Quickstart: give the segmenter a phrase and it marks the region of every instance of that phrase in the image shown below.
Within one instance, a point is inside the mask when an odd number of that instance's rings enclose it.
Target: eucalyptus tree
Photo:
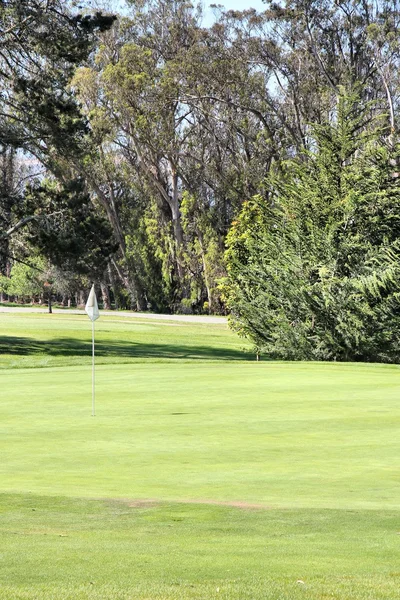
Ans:
[[[399,42],[400,24],[400,3],[396,0],[380,0],[372,3],[361,0],[344,0],[336,3],[331,0],[284,0],[276,3],[268,0],[258,39],[255,44],[254,60],[273,70],[280,108],[286,114],[282,124],[293,139],[296,149],[307,146],[310,123],[320,123],[329,119],[331,111],[335,111],[341,92],[341,86],[351,89],[358,85],[362,91],[362,100],[374,100],[369,117],[377,111],[387,114],[388,129],[393,131],[397,128],[396,115],[399,99],[399,83],[398,79],[400,50]]]
[[[261,74],[249,72],[243,39],[233,62],[227,26],[222,36],[218,28],[211,31],[201,27],[201,11],[184,1],[153,0],[134,4],[129,18],[121,18],[116,26],[104,35],[102,44],[91,67],[80,69],[73,82],[98,141],[98,152],[86,174],[106,210],[118,238],[123,265],[135,287],[149,300],[153,300],[147,279],[149,274],[137,250],[137,239],[141,239],[154,257],[150,268],[160,272],[167,301],[174,310],[183,299],[187,302],[207,300],[209,307],[218,308],[216,278],[223,272],[222,253],[225,236],[235,212],[243,200],[258,191],[272,155],[270,144],[273,117],[260,119],[258,107],[247,110],[245,95],[253,92]],[[232,100],[227,99],[227,86]]]
[[[266,182],[283,172],[287,160],[314,148],[314,125],[329,122],[336,113],[343,88],[360,91],[360,106],[368,102],[361,130],[378,114],[385,116],[387,142],[395,138],[398,97],[398,0],[382,0],[373,6],[360,0],[345,0],[341,2],[306,0],[266,2],[265,11],[221,11],[211,29],[202,27],[201,11],[184,0],[145,0],[127,3],[131,11],[102,36],[100,47],[90,64],[77,72],[72,87],[77,93],[89,122],[96,149],[81,164],[81,172],[108,217],[119,245],[119,256],[112,262],[139,309],[149,304],[161,308],[179,309],[184,304],[207,302],[212,311],[219,308],[218,280],[224,273],[222,255],[226,235],[244,201],[257,194],[265,194]],[[388,68],[393,69],[393,77],[388,77]]]

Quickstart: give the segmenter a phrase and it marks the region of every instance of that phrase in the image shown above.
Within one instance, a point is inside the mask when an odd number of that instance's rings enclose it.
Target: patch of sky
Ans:
[[[215,8],[211,8],[211,5],[215,5],[227,10],[234,10],[241,11],[253,8],[260,12],[266,9],[266,7],[262,0],[217,0],[214,2],[201,2],[203,9],[203,25],[207,27],[211,26],[216,19],[217,12]],[[94,9],[103,8],[111,12],[115,11],[124,14],[129,13],[129,9],[125,0],[73,0],[74,7]],[[197,4],[196,0],[193,0],[193,5]]]

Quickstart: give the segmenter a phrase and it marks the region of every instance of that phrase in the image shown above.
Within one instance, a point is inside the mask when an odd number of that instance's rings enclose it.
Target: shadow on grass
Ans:
[[[111,341],[104,342],[100,340],[95,345],[97,357],[143,358],[164,359],[238,360],[244,361],[253,360],[253,356],[247,352],[226,348],[219,348],[204,346],[185,346],[185,345],[124,342],[120,340],[115,342]],[[0,336],[0,354],[4,354],[16,356],[32,356],[36,355],[59,356],[91,356],[92,348],[91,342],[67,338],[62,338],[43,341],[26,337]]]

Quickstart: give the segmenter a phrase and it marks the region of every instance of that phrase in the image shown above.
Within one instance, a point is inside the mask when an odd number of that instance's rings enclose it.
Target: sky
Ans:
[[[213,21],[213,11],[207,7],[211,4],[219,4],[225,7],[226,10],[245,10],[251,8],[261,11],[266,10],[265,4],[263,4],[262,0],[213,0],[203,1],[205,19],[204,17],[204,25],[209,26]]]
[[[204,5],[207,6],[213,3],[218,4],[222,4],[226,9],[231,10],[244,10],[250,8],[254,8],[260,11],[266,9],[265,3],[264,5],[261,0],[220,0],[213,2],[204,2]]]
[[[262,11],[266,9],[265,3],[263,4],[262,0],[201,0],[204,7],[204,12],[206,16],[206,25],[209,25],[208,20],[212,21],[212,10],[208,8],[211,4],[219,4],[223,6],[228,10],[244,10],[250,8],[254,8],[259,11]],[[120,9],[124,4],[124,0],[108,0],[108,3],[111,8],[116,8]],[[197,2],[197,0],[192,0],[195,5]],[[94,1],[93,4],[97,4]]]

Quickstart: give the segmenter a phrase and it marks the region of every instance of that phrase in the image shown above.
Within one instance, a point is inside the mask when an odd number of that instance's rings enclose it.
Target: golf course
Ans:
[[[0,313],[0,366],[1,372],[0,435],[0,600],[211,600],[343,600],[394,600],[400,595],[400,367],[376,364],[257,361],[249,345],[221,323],[130,318],[119,312],[96,320],[96,417],[91,417],[91,326],[88,317],[66,312],[59,314]]]

